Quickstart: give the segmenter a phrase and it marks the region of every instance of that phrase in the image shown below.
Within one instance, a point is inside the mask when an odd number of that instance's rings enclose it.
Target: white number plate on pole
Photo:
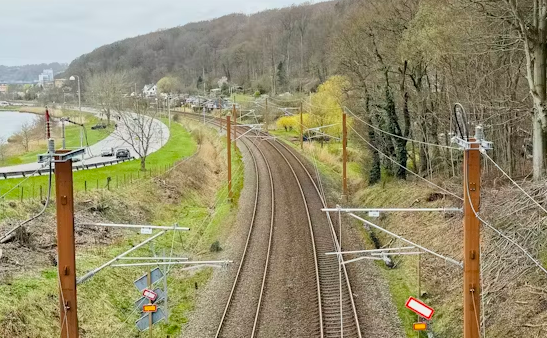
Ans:
[[[368,214],[369,217],[378,217],[380,216],[380,212],[378,211],[369,211]]]
[[[141,227],[140,231],[142,235],[143,234],[152,234],[152,228],[148,227]]]

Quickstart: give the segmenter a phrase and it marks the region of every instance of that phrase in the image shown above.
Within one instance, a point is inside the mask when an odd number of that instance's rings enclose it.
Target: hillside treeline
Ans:
[[[540,24],[546,22],[546,1],[418,0],[340,0],[265,11],[253,15],[233,14],[213,20],[190,24],[120,41],[100,48],[73,61],[68,71],[88,79],[101,73],[122,71],[134,79],[132,87],[156,82],[166,75],[178,77],[187,93],[216,88],[218,79],[225,77],[232,83],[248,89],[272,94],[314,91],[332,75],[343,75],[349,80],[343,104],[364,121],[355,124],[372,145],[371,182],[378,181],[381,170],[404,179],[405,172],[389,158],[424,175],[440,172],[449,176],[458,175],[461,153],[448,148],[455,126],[453,104],[458,101],[465,107],[471,136],[475,124],[482,124],[488,139],[494,142],[493,156],[509,173],[523,177],[532,173],[535,178],[544,176],[546,114],[544,110],[546,97],[546,39]]]
[[[252,15],[234,14],[208,21],[193,23],[132,38],[101,47],[76,59],[70,64],[69,72],[88,76],[98,72],[128,70],[141,89],[144,84],[156,82],[166,75],[178,76],[186,87],[187,91],[208,89],[216,87],[216,81],[224,75],[232,83],[249,88],[253,88],[267,92],[281,92],[303,88],[307,90],[312,89],[334,72],[328,57],[330,37],[341,20],[343,9],[338,9],[336,2],[325,2],[312,5],[306,4],[280,9],[269,10]]]
[[[474,136],[474,125],[483,125],[487,140],[494,142],[493,158],[511,175],[523,177],[532,175],[536,178],[544,177],[546,116],[544,111],[546,95],[545,78],[546,37],[544,32],[547,6],[546,1],[416,0],[358,0],[346,3],[344,27],[331,38],[331,59],[337,64],[336,71],[350,79],[346,105],[364,122],[356,121],[356,127],[373,147],[363,141],[373,154],[370,167],[371,183],[379,180],[380,168],[404,179],[406,173],[390,159],[405,167],[412,168],[424,176],[438,171],[446,176],[461,175],[461,151],[447,148],[456,129],[453,108],[455,102],[461,103],[467,112],[469,136]],[[496,169],[487,163],[486,169]]]

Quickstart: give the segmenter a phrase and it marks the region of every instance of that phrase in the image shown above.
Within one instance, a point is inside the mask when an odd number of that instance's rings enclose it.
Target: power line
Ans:
[[[529,199],[535,204],[543,211],[547,214],[547,209],[545,208],[530,195],[515,181],[490,157],[486,152],[487,151],[481,148],[481,153],[489,160],[502,172],[504,176],[508,178],[512,183],[514,185]]]
[[[349,128],[354,132],[365,142],[372,148],[398,166],[402,168],[413,175],[423,180],[429,184],[436,187],[437,188],[452,196],[457,198],[463,202],[463,198],[449,191],[430,181],[416,173],[407,168],[391,158],[391,157],[385,154],[376,147],[374,146],[361,135],[350,125]]]
[[[32,177],[39,171],[44,167],[42,166],[36,170],[23,180],[17,184],[1,196],[0,195],[0,199],[3,199],[8,194],[22,184]]]
[[[412,139],[391,133],[383,130],[373,125],[368,123],[362,119],[360,118],[354,113],[346,107],[344,107],[345,110],[351,114],[354,118],[368,126],[378,131],[396,138],[403,139],[408,141],[426,145],[430,146],[441,147],[439,148],[451,149],[460,150],[460,148],[449,146],[431,143],[423,141],[420,141]]]
[[[50,199],[52,187],[52,164],[50,160],[49,165],[48,193],[47,196],[46,201],[43,207],[40,211],[40,212],[26,220],[21,223],[10,230],[6,233],[0,239],[0,243],[5,243],[5,242],[13,237],[12,233],[24,225],[36,219],[42,215],[48,207]]]
[[[543,267],[543,265],[537,260],[523,247],[519,244],[513,239],[496,228],[482,218],[475,209],[472,202],[470,203],[471,209],[479,221],[495,232],[501,237],[505,239],[514,245],[519,249],[537,266],[547,275],[547,269]],[[469,185],[466,183],[467,191],[467,195],[470,200]],[[468,154],[468,152],[465,153]]]

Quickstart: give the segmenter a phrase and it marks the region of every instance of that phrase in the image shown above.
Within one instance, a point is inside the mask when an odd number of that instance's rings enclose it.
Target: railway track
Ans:
[[[324,196],[309,171],[301,160],[295,155],[293,150],[282,143],[275,141],[268,141],[282,156],[291,169],[299,184],[303,198],[307,200],[306,206],[313,208],[315,219],[310,219],[310,227],[314,242],[314,251],[317,258],[318,278],[318,284],[320,304],[322,330],[321,337],[355,337],[362,338],[358,316],[346,266],[342,265],[340,270],[337,256],[331,255],[327,256],[325,253],[339,250],[340,244],[330,215],[316,214],[321,209],[327,206]],[[306,195],[303,191],[315,192]]]
[[[311,253],[314,262],[317,315],[317,331],[309,332],[310,337],[330,338],[335,337],[353,337],[362,338],[359,321],[347,270],[344,265],[340,266],[337,256],[332,255],[328,256],[324,253],[340,250],[340,243],[330,215],[324,215],[320,209],[327,206],[325,198],[313,177],[294,151],[282,143],[277,141],[264,140],[257,143],[241,138],[251,154],[257,175],[257,187],[255,199],[255,208],[241,261],[215,337],[255,337],[260,325],[260,314],[263,296],[265,292],[274,225],[275,204],[272,171],[265,153],[277,153],[288,167],[297,184],[305,211],[306,215],[311,243]],[[257,155],[253,154],[254,149],[266,165],[270,181],[271,203],[271,217],[268,244],[264,262],[260,291],[247,299],[247,304],[252,303],[255,308],[252,330],[244,332],[242,327],[249,326],[250,320],[241,318],[234,303],[235,296],[246,282],[241,282],[241,276],[249,255],[249,247],[259,244],[253,241],[253,230],[258,207],[259,187],[259,175]],[[206,122],[219,126],[218,119],[211,119]],[[201,116],[185,113],[191,118],[201,120]],[[235,326],[230,324],[234,317],[239,324]],[[237,129],[247,129],[242,126]],[[255,275],[255,285],[257,279]]]
[[[248,149],[254,164],[256,175],[256,188],[254,209],[245,245],[238,269],[216,333],[215,337],[255,337],[265,286],[265,282],[268,271],[272,241],[275,210],[274,185],[270,166],[262,151],[254,143],[247,140],[242,140]],[[270,207],[269,227],[263,229],[257,229],[261,225],[257,215],[269,201]],[[258,161],[263,161],[268,176],[264,180],[258,165]],[[269,187],[270,194],[268,202],[267,193],[261,193],[265,187]],[[256,278],[256,273],[261,270],[262,279]],[[260,201],[261,197],[266,201]]]

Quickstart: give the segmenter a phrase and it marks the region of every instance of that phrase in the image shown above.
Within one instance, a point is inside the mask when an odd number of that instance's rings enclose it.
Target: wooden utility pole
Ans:
[[[152,329],[153,323],[153,313],[151,312],[150,311],[148,315],[149,325],[149,337],[152,338],[153,338],[153,333]],[[151,270],[149,269],[147,273],[147,285],[149,290],[152,290],[151,274]],[[152,301],[150,300],[149,299],[149,304],[152,305]]]
[[[473,143],[476,139],[470,139],[469,142],[470,149],[464,149],[464,180],[463,184],[464,206],[464,219],[463,223],[464,231],[464,284],[463,282],[464,301],[463,305],[464,311],[464,338],[480,338],[480,332],[480,288],[480,224],[475,212],[479,212],[480,202],[480,157],[479,144]]]
[[[417,294],[416,298],[419,299],[421,298],[421,270],[420,272],[421,266],[421,256],[419,253],[417,256]],[[419,314],[417,317],[417,322],[419,322],[421,321],[421,317]],[[420,331],[417,331],[417,337],[420,338]]]
[[[266,132],[267,132],[269,127],[269,123],[268,106],[268,98],[266,98],[265,101],[265,115],[264,119],[266,127]]]
[[[301,101],[300,106],[300,145],[302,151],[303,149],[303,115],[302,108],[303,106]]]
[[[347,198],[348,194],[347,183],[347,131],[346,118],[346,114],[344,111],[342,116],[343,118],[342,144],[343,150],[342,148],[343,166],[343,177],[342,181],[343,189],[343,198]]]
[[[79,338],[78,328],[77,307],[76,278],[75,247],[74,222],[73,185],[72,160],[69,159],[63,162],[55,162],[55,169],[56,201],[58,270],[60,285],[60,312],[61,338]],[[58,151],[59,153],[68,152],[69,151]],[[58,156],[54,159],[60,160]]]
[[[236,152],[236,148],[237,130],[237,112],[235,104],[233,104],[233,132],[234,136],[233,137],[234,141],[233,142],[234,152]]]
[[[227,150],[228,182],[228,197],[230,201],[232,198],[232,188],[231,157],[231,115],[229,112],[226,116],[226,132],[227,130],[226,136],[227,142],[226,146]]]
[[[220,112],[219,116],[220,122],[220,132],[222,132],[223,119],[222,118],[222,99],[223,98],[219,97],[219,106]]]

